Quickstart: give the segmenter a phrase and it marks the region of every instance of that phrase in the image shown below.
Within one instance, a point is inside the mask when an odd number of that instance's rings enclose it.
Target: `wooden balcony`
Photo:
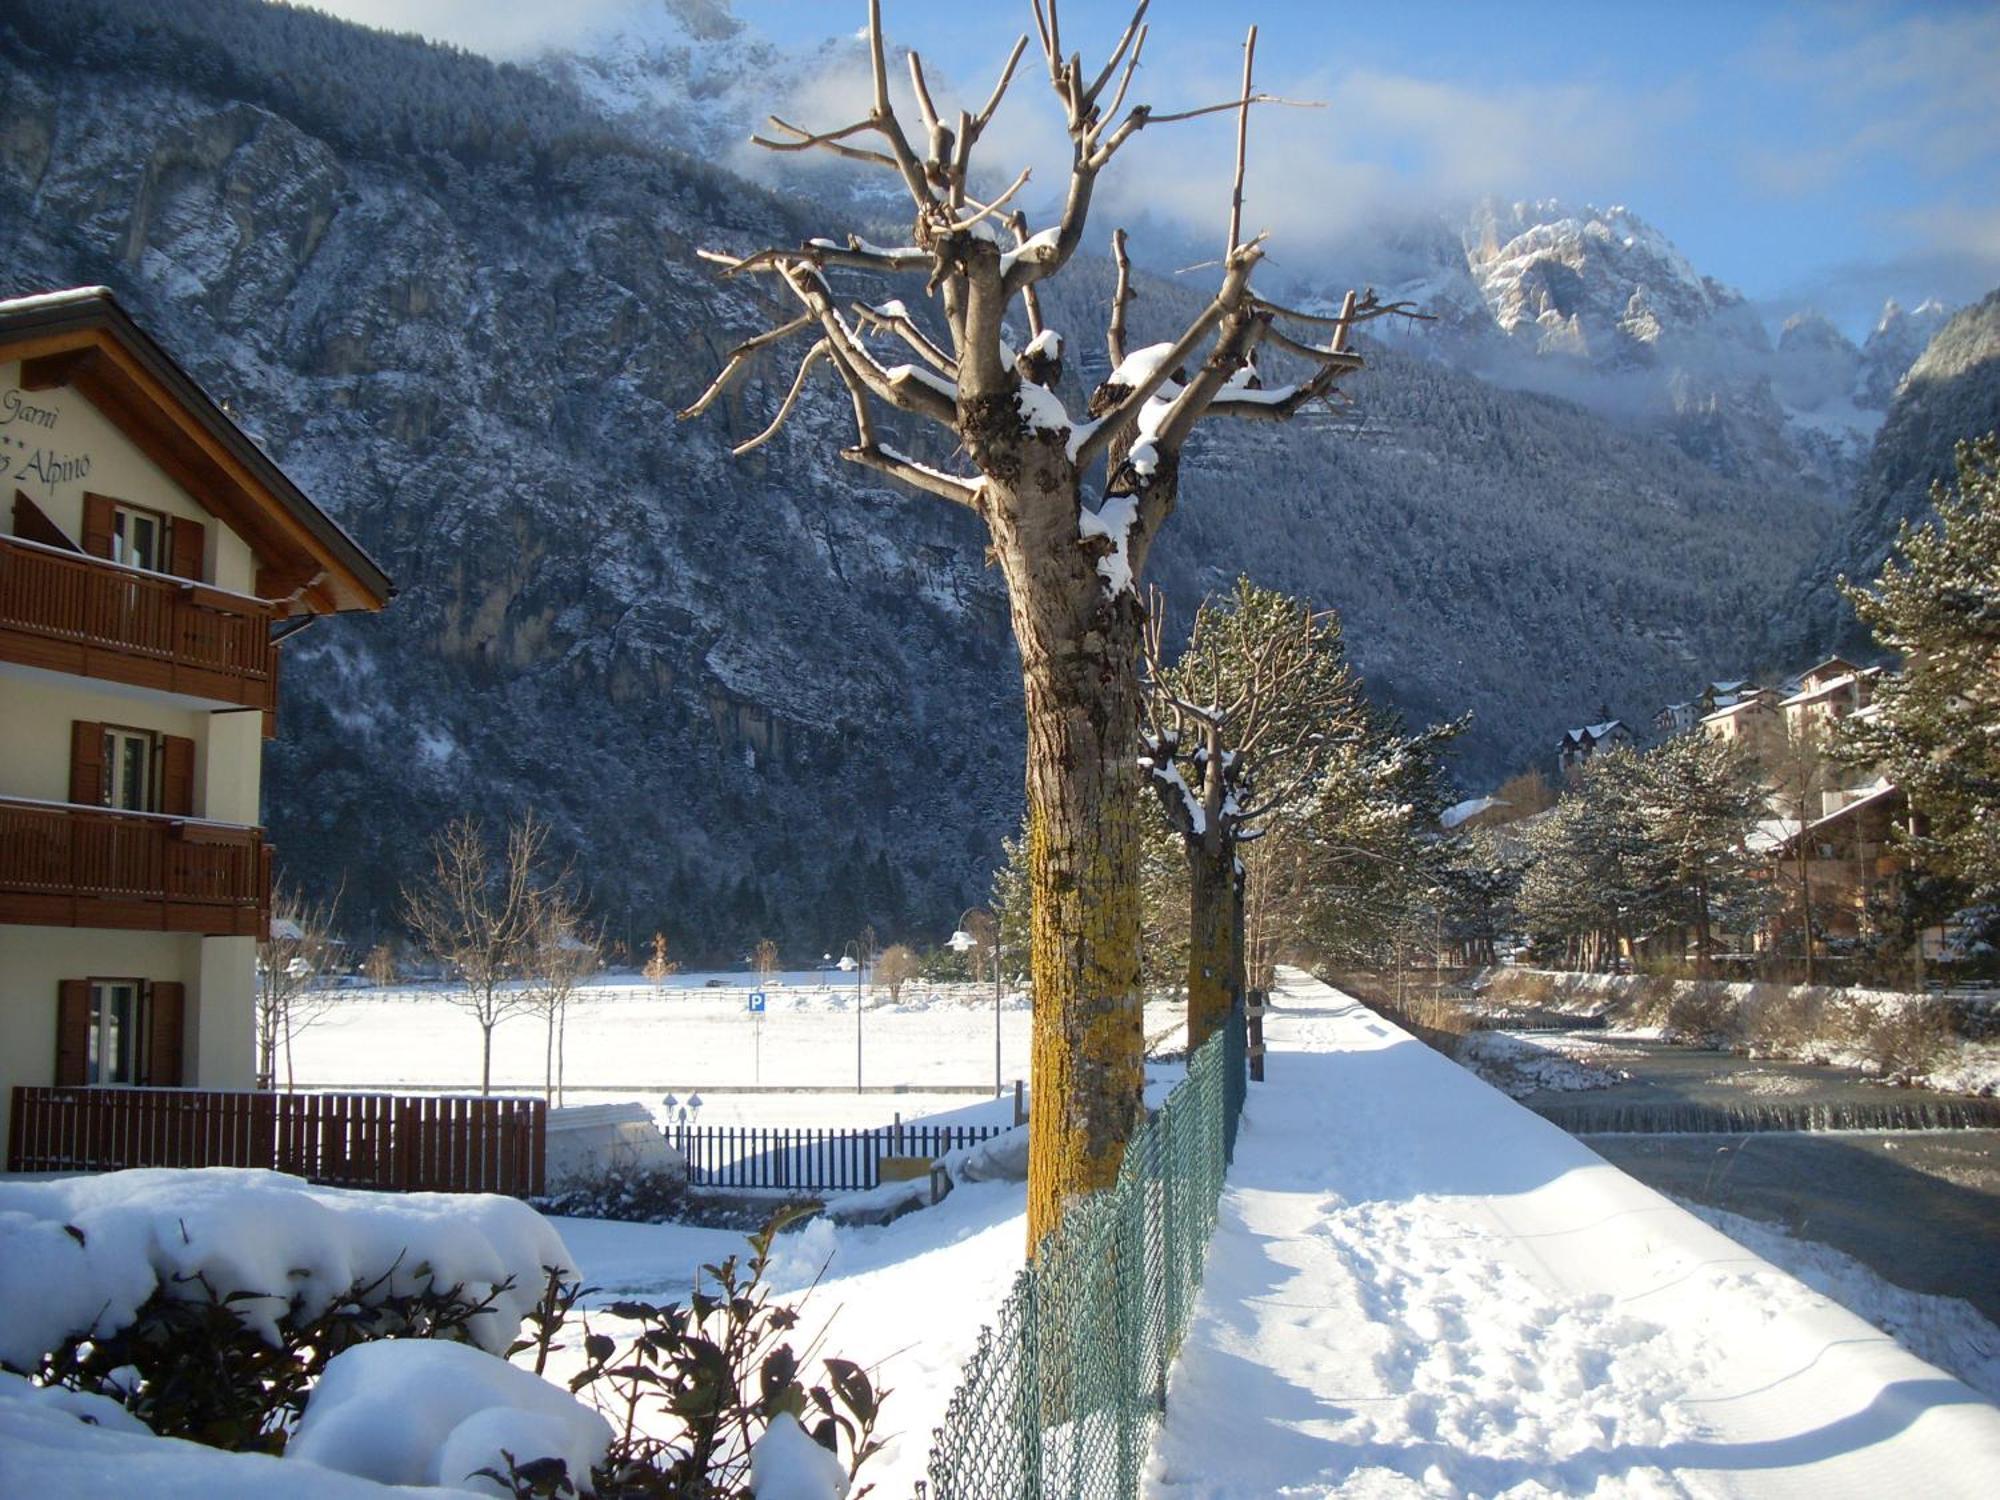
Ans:
[[[274,710],[277,684],[276,650],[268,638],[276,607],[261,600],[7,536],[0,536],[0,661],[176,693],[227,705]]]
[[[0,923],[161,931],[216,936],[265,936],[269,921],[270,851],[259,829],[165,816],[0,797]]]

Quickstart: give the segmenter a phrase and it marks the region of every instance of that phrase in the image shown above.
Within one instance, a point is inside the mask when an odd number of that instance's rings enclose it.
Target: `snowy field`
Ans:
[[[564,1103],[587,1105],[637,1099],[660,1114],[664,1095],[700,1091],[702,1126],[869,1127],[945,1114],[958,1124],[1009,1120],[1014,1082],[1028,1078],[1031,1020],[1024,993],[1003,991],[999,1012],[1001,1078],[1008,1105],[997,1113],[980,1107],[994,1098],[995,1005],[991,985],[906,985],[899,1004],[881,986],[862,992],[859,1018],[862,1094],[856,1094],[856,986],[851,976],[785,973],[758,987],[745,974],[681,974],[657,988],[625,976],[580,989],[567,1012]],[[481,1036],[474,1020],[448,1002],[449,989],[437,987],[347,991],[293,1043],[295,1077],[301,1089],[478,1090]],[[500,1022],[494,1037],[494,1092],[541,1093],[546,1027],[539,1016],[518,1014]],[[1148,1005],[1145,1029],[1160,1048],[1183,1043],[1184,1006]],[[754,989],[766,996],[761,1017],[747,1008]]]
[[[1601,1158],[1345,996],[1296,974],[1280,987],[1267,1085],[1253,1088],[1195,1320],[1172,1379],[1166,1424],[1153,1449],[1147,1493],[1160,1497],[1477,1496],[1987,1496],[2000,1472],[2000,1408]]]

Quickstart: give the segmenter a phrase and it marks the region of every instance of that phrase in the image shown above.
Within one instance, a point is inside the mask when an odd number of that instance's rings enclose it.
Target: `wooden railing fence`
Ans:
[[[489,1192],[532,1197],[545,1189],[546,1105],[540,1098],[419,1097],[372,1094],[289,1094],[165,1089],[20,1086],[13,1089],[8,1168],[12,1172],[99,1171],[136,1167],[254,1167],[281,1170],[329,1185],[400,1191]]]
[[[9,920],[66,925],[139,926],[217,934],[258,935],[268,899],[268,860],[261,830],[173,817],[0,797],[0,898]]]
[[[879,1163],[884,1156],[935,1156],[976,1144],[1003,1132],[1000,1126],[931,1126],[898,1124],[862,1130],[750,1127],[676,1127],[668,1138],[688,1161],[690,1185],[701,1187],[819,1191],[863,1190],[880,1185]]]
[[[130,657],[142,665],[104,672],[121,680],[264,708],[273,707],[276,649],[268,639],[275,606],[198,583],[124,567],[96,558],[0,536],[0,628],[47,642],[40,650],[19,642],[4,653],[30,664],[71,671],[83,669],[79,653]]]

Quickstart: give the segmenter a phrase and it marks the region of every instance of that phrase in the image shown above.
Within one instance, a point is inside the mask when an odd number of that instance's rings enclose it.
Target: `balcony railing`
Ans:
[[[264,936],[268,925],[271,854],[259,829],[180,818],[0,797],[0,922],[56,926],[170,931],[215,936]]]
[[[261,600],[0,535],[0,660],[265,710],[275,707],[276,653],[268,638],[275,607]]]

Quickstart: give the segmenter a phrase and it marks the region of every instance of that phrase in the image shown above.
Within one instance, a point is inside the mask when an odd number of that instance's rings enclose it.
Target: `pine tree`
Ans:
[[[1638,805],[1654,870],[1653,888],[1661,915],[1694,928],[1698,966],[1707,974],[1715,947],[1713,928],[1718,909],[1740,905],[1748,894],[1750,867],[1747,840],[1764,809],[1764,795],[1751,762],[1731,743],[1700,733],[1677,735],[1636,760]]]
[[[1841,581],[1844,591],[1881,646],[1902,654],[1902,671],[1884,675],[1870,711],[1846,721],[1843,750],[1857,761],[1876,766],[1906,793],[1920,829],[1905,840],[1911,861],[1938,886],[1938,904],[2000,905],[2000,434],[1958,445],[1956,489],[1933,488],[1936,524],[1901,528],[1895,553],[1872,590]]]

